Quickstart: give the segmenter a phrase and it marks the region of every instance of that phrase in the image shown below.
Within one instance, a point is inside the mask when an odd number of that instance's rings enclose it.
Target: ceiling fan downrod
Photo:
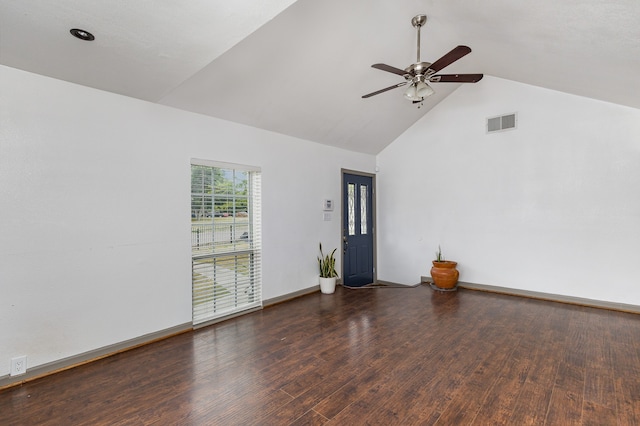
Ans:
[[[427,16],[423,14],[413,17],[411,22],[413,27],[417,28],[417,58],[416,63],[420,63],[421,37],[421,27],[425,24],[427,20]]]

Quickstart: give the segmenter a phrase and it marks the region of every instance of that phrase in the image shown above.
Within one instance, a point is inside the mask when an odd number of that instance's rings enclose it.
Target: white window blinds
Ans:
[[[260,197],[261,189],[260,168],[199,160],[191,160],[191,214],[193,321],[194,325],[199,324],[262,306],[261,287],[261,244]]]

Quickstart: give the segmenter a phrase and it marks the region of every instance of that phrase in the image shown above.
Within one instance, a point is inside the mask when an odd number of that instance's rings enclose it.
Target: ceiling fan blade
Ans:
[[[437,60],[429,66],[429,72],[433,73],[437,72],[471,52],[471,47],[459,45],[443,56]]]
[[[442,74],[440,75],[435,75],[430,77],[429,80],[431,82],[443,82],[466,83],[474,83],[479,81],[483,78],[483,74]]]
[[[405,81],[392,86],[367,94],[362,96],[362,98],[368,98],[379,94],[393,89],[399,87],[406,85],[409,82]]]
[[[410,73],[407,72],[407,71],[384,64],[380,63],[376,63],[378,64],[373,64],[372,67],[381,70],[403,76]]]

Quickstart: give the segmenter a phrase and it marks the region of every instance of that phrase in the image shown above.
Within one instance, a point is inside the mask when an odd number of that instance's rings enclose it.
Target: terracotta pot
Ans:
[[[432,261],[433,265],[430,272],[435,286],[444,289],[451,289],[455,287],[458,281],[459,272],[456,268],[458,262],[450,261]]]

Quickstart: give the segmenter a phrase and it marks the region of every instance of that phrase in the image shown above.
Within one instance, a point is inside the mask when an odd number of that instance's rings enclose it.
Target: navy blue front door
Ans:
[[[347,286],[357,287],[372,283],[374,279],[374,261],[373,250],[374,242],[373,235],[374,231],[373,212],[373,176],[367,176],[343,173],[343,283]]]

